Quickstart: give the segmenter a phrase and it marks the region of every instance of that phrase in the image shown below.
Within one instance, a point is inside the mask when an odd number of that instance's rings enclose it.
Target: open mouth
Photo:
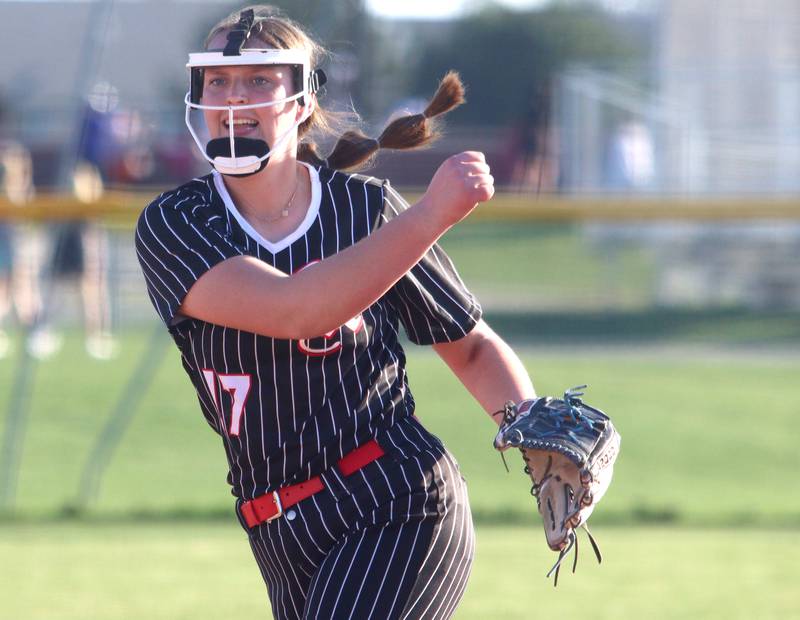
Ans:
[[[234,135],[240,135],[252,132],[259,124],[257,120],[246,118],[234,118],[232,127]],[[230,130],[231,126],[228,119],[223,120],[223,124],[226,130]]]

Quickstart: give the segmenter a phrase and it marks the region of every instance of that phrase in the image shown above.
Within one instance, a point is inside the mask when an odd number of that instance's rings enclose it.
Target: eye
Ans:
[[[207,84],[208,86],[217,87],[223,86],[225,83],[225,79],[222,77],[212,77],[208,80]]]
[[[255,76],[251,79],[254,86],[263,87],[272,85],[272,80],[264,76]]]

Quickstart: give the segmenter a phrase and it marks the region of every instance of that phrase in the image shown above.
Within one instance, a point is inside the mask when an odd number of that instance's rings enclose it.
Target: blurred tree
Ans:
[[[507,125],[530,119],[533,110],[543,110],[549,97],[550,83],[554,75],[567,64],[583,61],[604,65],[628,62],[646,55],[636,32],[595,7],[579,2],[561,2],[535,11],[517,11],[491,6],[457,20],[440,38],[422,46],[411,82],[413,93],[427,93],[435,82],[449,69],[458,69],[468,89],[467,95],[469,104],[452,113],[452,123],[476,125]]]

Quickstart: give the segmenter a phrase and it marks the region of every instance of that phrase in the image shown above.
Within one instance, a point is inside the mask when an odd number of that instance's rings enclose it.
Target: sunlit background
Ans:
[[[409,373],[421,415],[458,456],[469,482],[481,542],[474,578],[457,618],[523,618],[532,614],[586,617],[584,601],[604,598],[592,617],[778,618],[799,615],[800,495],[797,491],[800,336],[800,7],[798,0],[531,0],[479,1],[289,0],[277,3],[331,51],[322,66],[330,79],[319,100],[332,110],[359,112],[362,129],[373,137],[399,112],[420,112],[447,70],[458,70],[467,87],[467,104],[447,116],[439,143],[414,153],[382,152],[367,174],[392,180],[413,202],[446,156],[465,149],[484,151],[498,185],[497,197],[441,240],[465,280],[481,300],[488,322],[519,351],[541,393],[556,393],[576,383],[590,383],[590,399],[610,413],[622,430],[623,449],[612,490],[593,516],[608,554],[601,569],[585,558],[566,586],[581,596],[554,597],[542,575],[550,558],[522,475],[507,476],[491,448],[492,426],[431,353],[409,345]],[[155,319],[133,251],[132,229],[138,212],[158,193],[208,171],[184,127],[187,52],[199,51],[210,25],[243,4],[210,0],[0,1],[0,610],[0,618],[223,618],[266,613],[262,586],[230,508],[223,451],[203,422],[173,345]]]

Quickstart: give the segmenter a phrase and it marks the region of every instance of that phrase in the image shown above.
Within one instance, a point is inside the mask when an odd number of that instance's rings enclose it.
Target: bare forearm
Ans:
[[[437,351],[466,388],[490,415],[502,409],[505,402],[509,400],[517,402],[535,397],[535,390],[528,374],[520,359],[508,345],[482,321],[474,333],[470,333],[465,341],[435,346]],[[495,422],[499,423],[501,416],[494,416]]]
[[[272,337],[297,339],[314,338],[339,327],[371,305],[417,263],[448,226],[430,219],[422,203],[410,208],[359,242],[292,275],[287,275],[254,257],[242,256],[224,261],[198,280],[183,302],[182,313],[210,322]]]
[[[464,370],[460,380],[481,405],[487,413],[492,414],[502,409],[506,401],[511,400],[517,402],[535,397],[535,391],[531,381],[521,361],[506,343],[501,340],[490,346],[482,347],[475,363]],[[501,416],[494,416],[495,421],[499,423]]]
[[[490,199],[493,194],[493,181],[482,154],[467,152],[449,158],[440,166],[421,200],[354,245],[289,276],[253,256],[237,256],[221,262],[201,276],[188,292],[179,310],[181,314],[221,325],[278,338],[304,339],[321,335],[342,325],[374,303],[417,263],[444,232],[467,215],[479,203]]]
[[[387,292],[397,281],[417,263],[445,231],[447,226],[431,217],[421,205],[416,205],[384,225],[364,240],[296,274],[283,283],[287,291],[287,301],[292,307],[308,310],[298,327],[304,337],[315,336],[336,328],[371,305]],[[326,299],[324,312],[318,312],[319,299]]]

